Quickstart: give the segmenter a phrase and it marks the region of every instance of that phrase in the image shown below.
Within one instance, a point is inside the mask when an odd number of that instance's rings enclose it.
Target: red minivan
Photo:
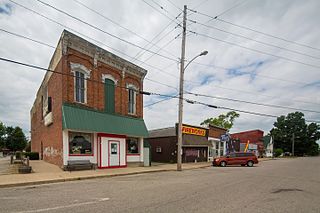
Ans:
[[[213,166],[220,166],[224,167],[227,165],[239,165],[243,166],[248,165],[246,166],[252,167],[253,165],[258,163],[258,160],[255,154],[250,152],[237,152],[235,153],[231,153],[225,156],[214,158],[213,162]]]

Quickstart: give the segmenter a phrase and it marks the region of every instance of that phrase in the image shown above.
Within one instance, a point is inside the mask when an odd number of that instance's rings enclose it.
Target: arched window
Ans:
[[[71,71],[74,75],[74,99],[76,102],[83,103],[87,103],[87,83],[86,79],[90,78],[90,75],[91,71],[84,66],[80,64],[76,63],[70,63],[71,67]]]
[[[117,81],[112,75],[108,74],[102,74],[102,79],[104,83],[104,90],[105,98],[104,96],[105,108],[105,112],[110,113],[115,113],[115,86],[117,83]]]
[[[136,113],[136,98],[138,89],[135,85],[131,84],[127,84],[128,92],[128,114],[132,114],[135,115]]]

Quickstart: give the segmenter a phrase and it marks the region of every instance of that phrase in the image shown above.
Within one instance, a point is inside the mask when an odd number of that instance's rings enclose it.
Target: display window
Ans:
[[[93,135],[90,133],[71,132],[69,132],[69,155],[74,155],[79,156],[84,155],[93,155]]]

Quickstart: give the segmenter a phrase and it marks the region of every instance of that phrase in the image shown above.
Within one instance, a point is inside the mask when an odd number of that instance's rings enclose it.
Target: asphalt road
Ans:
[[[34,186],[0,189],[0,212],[112,212],[230,212],[320,212],[320,157],[310,158],[286,159],[265,161],[252,168],[244,167],[215,167],[178,172],[166,172],[107,178]]]

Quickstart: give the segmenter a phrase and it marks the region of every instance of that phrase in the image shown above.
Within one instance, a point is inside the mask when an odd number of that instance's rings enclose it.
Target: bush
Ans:
[[[275,152],[275,157],[279,157],[283,152],[284,151],[280,148],[276,148],[278,149],[275,149],[274,154]]]
[[[37,152],[28,152],[24,153],[25,158],[26,157],[29,157],[29,160],[39,160],[39,153]]]
[[[15,155],[16,160],[20,160],[22,157],[22,153],[20,152],[16,152]]]

